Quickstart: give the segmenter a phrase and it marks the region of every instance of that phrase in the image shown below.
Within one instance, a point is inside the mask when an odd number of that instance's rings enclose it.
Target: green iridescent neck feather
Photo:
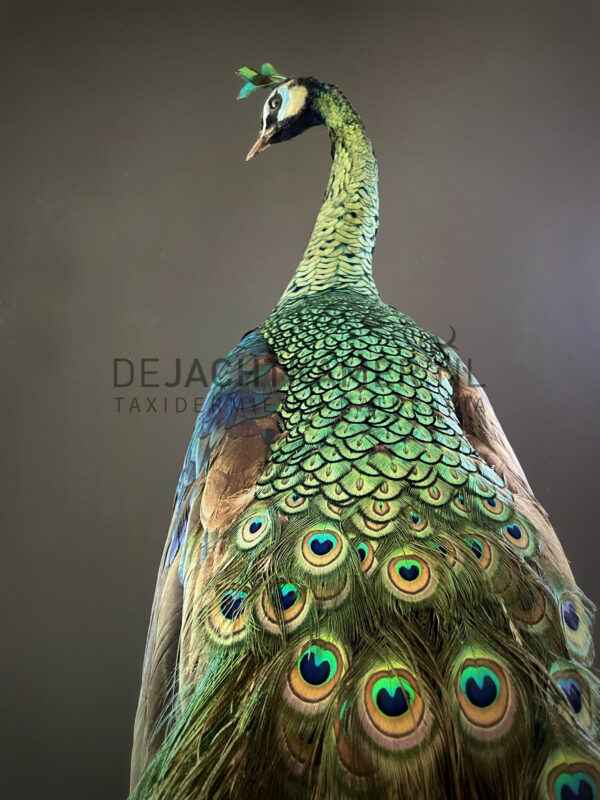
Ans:
[[[372,276],[372,257],[378,225],[378,181],[377,164],[372,145],[360,118],[344,95],[336,87],[321,83],[313,93],[312,108],[321,118],[328,130],[332,147],[333,162],[324,200],[304,255],[292,279],[281,298],[280,303],[316,292],[334,289],[350,289],[365,295],[378,296]]]

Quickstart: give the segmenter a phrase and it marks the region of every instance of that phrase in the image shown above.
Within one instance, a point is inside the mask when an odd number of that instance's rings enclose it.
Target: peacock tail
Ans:
[[[378,219],[377,168],[373,149],[358,115],[338,88],[310,79],[285,80],[269,63],[258,72],[242,67],[243,97],[260,86],[272,90],[263,111],[261,135],[250,156],[315,124],[327,125],[334,160],[326,195],[304,257],[279,303],[263,325],[245,336],[222,364],[199,415],[183,467],[159,575],[147,644],[132,760],[132,799],[251,798],[470,798],[599,800],[598,681],[592,672],[591,605],[577,587],[555,532],[535,497],[487,399],[453,349],[380,300],[370,270]]]

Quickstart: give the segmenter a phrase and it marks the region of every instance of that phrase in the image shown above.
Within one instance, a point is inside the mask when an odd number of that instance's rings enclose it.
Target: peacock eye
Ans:
[[[281,99],[280,95],[274,95],[273,97],[269,99],[268,104],[269,108],[274,111],[278,110],[280,108],[281,104]]]

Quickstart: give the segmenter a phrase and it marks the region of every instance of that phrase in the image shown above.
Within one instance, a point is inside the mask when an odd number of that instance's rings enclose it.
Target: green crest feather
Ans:
[[[241,67],[235,73],[244,80],[244,84],[239,92],[237,99],[241,99],[246,97],[258,88],[269,88],[284,82],[286,78],[280,75],[272,64],[267,62],[260,67],[260,72],[248,67]]]

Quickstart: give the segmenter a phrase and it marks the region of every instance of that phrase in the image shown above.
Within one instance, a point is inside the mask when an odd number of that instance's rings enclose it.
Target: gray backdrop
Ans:
[[[375,143],[380,165],[382,222],[374,264],[382,297],[445,337],[455,328],[455,343],[485,386],[533,487],[551,515],[583,590],[598,601],[598,378],[600,82],[600,4],[581,0],[497,2],[270,2],[20,2],[0,6],[2,333],[4,383],[2,606],[3,610],[1,797],[108,800],[126,795],[130,739],[153,586],[178,475],[193,423],[193,411],[145,413],[145,396],[169,401],[203,395],[204,386],[141,388],[140,358],[158,358],[159,381],[171,381],[177,357],[186,371],[197,356],[205,370],[269,313],[300,257],[321,199],[330,162],[326,134],[320,128],[245,165],[243,158],[257,132],[262,94],[236,104],[237,66],[271,60],[286,75],[312,74],[342,86],[359,110]],[[130,358],[137,368],[130,388],[113,388],[113,358]],[[115,395],[128,398],[119,415]],[[134,396],[142,412],[127,413]]]

